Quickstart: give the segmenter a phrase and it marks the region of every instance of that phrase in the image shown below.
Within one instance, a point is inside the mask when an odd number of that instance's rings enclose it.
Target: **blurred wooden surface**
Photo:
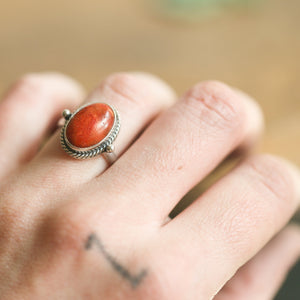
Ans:
[[[266,136],[261,148],[265,151],[279,154],[289,158],[300,165],[300,21],[300,4],[299,0],[265,0],[255,9],[229,12],[194,22],[186,22],[180,19],[166,17],[156,7],[153,0],[101,1],[92,0],[84,1],[55,0],[51,1],[29,0],[25,1],[2,1],[0,13],[0,93],[15,79],[26,72],[50,70],[58,70],[73,76],[90,89],[109,73],[120,70],[145,70],[157,74],[166,80],[180,93],[196,82],[205,79],[218,79],[245,90],[259,101],[266,115]]]

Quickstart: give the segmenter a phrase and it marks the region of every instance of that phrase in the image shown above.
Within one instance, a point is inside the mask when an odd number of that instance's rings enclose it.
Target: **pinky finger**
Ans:
[[[299,259],[300,253],[300,227],[291,224],[280,233],[271,241],[254,257],[247,263],[237,271],[237,272],[226,284],[216,296],[213,300],[248,300],[252,299],[261,300],[266,300],[273,299],[277,291],[283,282],[289,270],[295,262]]]

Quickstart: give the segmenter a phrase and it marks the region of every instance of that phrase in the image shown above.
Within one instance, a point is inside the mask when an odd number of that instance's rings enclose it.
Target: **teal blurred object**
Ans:
[[[188,6],[191,5],[193,6],[198,5],[209,5],[230,4],[234,3],[237,4],[248,2],[248,3],[253,1],[250,0],[168,0],[164,1],[172,5]]]
[[[248,8],[253,6],[253,4],[259,2],[258,0],[157,0],[157,3],[163,11],[167,15],[175,17],[182,17],[186,19],[193,19],[194,17],[215,15],[225,10],[233,10],[237,8]]]

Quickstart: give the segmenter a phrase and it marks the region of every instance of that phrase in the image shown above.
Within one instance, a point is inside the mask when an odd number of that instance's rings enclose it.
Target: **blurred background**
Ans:
[[[266,118],[266,133],[259,150],[282,155],[300,165],[300,0],[167,0],[96,0],[80,1],[57,0],[47,1],[33,0],[21,1],[1,1],[0,21],[0,93],[4,92],[8,85],[24,73],[53,70],[60,71],[69,75],[80,81],[87,89],[91,89],[103,78],[114,71],[143,70],[157,74],[170,83],[179,94],[196,82],[207,79],[217,79],[244,90],[257,99],[264,110]],[[276,299],[281,300],[300,299],[300,264],[292,272]]]

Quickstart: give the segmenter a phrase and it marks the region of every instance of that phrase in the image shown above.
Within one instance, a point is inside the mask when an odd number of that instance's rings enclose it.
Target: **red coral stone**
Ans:
[[[97,144],[106,137],[112,128],[114,123],[114,113],[111,107],[106,104],[102,103],[95,103],[85,107],[75,114],[71,119],[66,129],[66,136],[69,142],[73,145],[80,148],[85,148],[90,147]]]

